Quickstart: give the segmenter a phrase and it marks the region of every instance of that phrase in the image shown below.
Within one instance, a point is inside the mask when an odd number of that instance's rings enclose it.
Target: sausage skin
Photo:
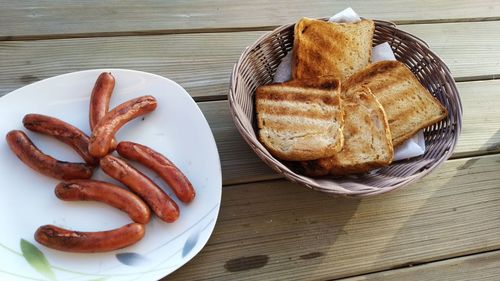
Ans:
[[[87,164],[95,166],[98,165],[98,160],[90,155],[88,148],[90,138],[82,131],[68,123],[56,118],[40,114],[27,114],[23,119],[23,123],[24,127],[32,131],[51,136],[70,146],[84,159]]]
[[[180,201],[187,203],[192,201],[195,196],[195,191],[192,185],[186,176],[168,159],[163,155],[146,146],[132,142],[123,141],[118,144],[116,150],[121,156],[130,160],[137,161],[149,168],[159,175],[172,189]]]
[[[145,235],[145,226],[137,223],[131,223],[113,230],[96,232],[82,232],[69,230],[52,225],[45,225],[38,228],[34,236],[35,240],[39,243],[50,248],[62,251],[71,252],[90,253],[111,251],[123,248],[131,245],[139,241]]]
[[[109,105],[111,97],[115,84],[115,79],[111,73],[107,72],[102,72],[98,77],[93,88],[90,100],[89,113],[89,121],[91,130],[93,130],[97,124],[99,120],[101,120],[109,110]]]
[[[179,209],[177,204],[157,185],[145,175],[130,165],[125,161],[112,155],[108,155],[100,160],[101,169],[107,174],[125,185],[145,201],[151,208],[154,213],[162,220],[166,222],[173,222],[179,218]]]
[[[10,148],[22,162],[31,168],[43,174],[53,178],[65,180],[74,179],[87,179],[91,177],[93,173],[93,167],[84,163],[75,163],[60,161],[50,156],[45,154],[38,149],[24,132],[19,130],[13,130],[8,133],[6,137],[7,142]]]
[[[99,158],[104,157],[112,148],[112,143],[115,133],[124,125],[129,121],[135,118],[146,114],[156,109],[157,103],[156,99],[152,96],[143,96],[128,101],[119,105],[105,115],[97,124],[93,130],[89,145],[89,151],[92,156]]]
[[[109,106],[111,97],[115,84],[115,79],[110,72],[103,72],[98,76],[91,94],[89,109],[89,123],[91,132],[97,124],[99,120],[101,120],[109,110]],[[111,150],[114,150],[116,146],[116,141],[114,138],[111,143]]]
[[[97,201],[102,202],[121,210],[127,213],[134,222],[142,224],[147,224],[151,217],[151,213],[150,209],[143,200],[133,193],[127,190],[113,184],[105,182],[92,180],[71,180],[59,183],[55,189],[55,194],[59,199],[67,201]]]

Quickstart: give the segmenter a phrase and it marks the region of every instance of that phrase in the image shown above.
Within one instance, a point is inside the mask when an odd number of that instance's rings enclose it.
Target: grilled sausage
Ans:
[[[115,79],[110,72],[104,72],[99,75],[96,81],[92,92],[90,100],[89,113],[89,121],[91,132],[97,124],[99,120],[101,120],[109,110],[109,106],[111,97],[115,84]],[[111,150],[114,150],[116,146],[116,142],[114,138],[111,143]]]
[[[73,163],[60,161],[40,151],[32,142],[24,132],[17,130],[13,130],[7,134],[6,139],[11,149],[21,161],[33,169],[45,175],[58,179],[66,180],[73,179],[87,179],[91,177],[93,172],[93,167],[84,163]]]
[[[117,151],[122,157],[132,160],[137,161],[151,169],[161,177],[172,189],[180,201],[187,203],[193,200],[195,196],[195,191],[192,185],[188,179],[171,161],[161,154],[148,147],[136,143],[123,141],[118,144]]]
[[[135,118],[153,111],[157,105],[156,99],[152,96],[144,96],[128,101],[119,105],[105,115],[97,124],[93,131],[89,146],[89,151],[92,156],[100,158],[105,156],[112,149],[112,141],[116,132],[129,121]]]
[[[177,205],[164,191],[145,175],[131,166],[125,161],[112,155],[108,155],[100,160],[101,169],[107,174],[125,185],[145,201],[151,208],[154,213],[161,219],[166,222],[174,222],[179,216],[179,209]]]
[[[55,189],[55,194],[59,199],[67,201],[97,201],[102,202],[126,212],[133,221],[138,223],[145,224],[149,222],[151,215],[149,207],[135,194],[127,190],[113,184],[101,181],[87,180],[72,180],[59,183]]]
[[[23,123],[24,127],[32,131],[44,134],[55,138],[62,142],[67,144],[73,148],[85,161],[87,164],[95,166],[98,164],[98,160],[90,155],[88,148],[90,138],[83,132],[77,128],[57,118],[39,114],[27,114],[23,119]]]
[[[36,241],[43,245],[53,249],[70,252],[76,252],[87,253],[111,251],[123,248],[131,245],[139,241],[145,235],[145,229],[144,225],[136,223],[131,223],[117,229],[107,231],[95,232],[88,232],[72,231],[52,225],[45,225],[38,228],[34,236]]]
[[[92,92],[90,100],[89,113],[89,121],[91,130],[93,130],[97,124],[105,115],[109,110],[109,105],[111,97],[115,84],[115,80],[111,73],[107,72],[102,72],[99,76],[96,81]]]

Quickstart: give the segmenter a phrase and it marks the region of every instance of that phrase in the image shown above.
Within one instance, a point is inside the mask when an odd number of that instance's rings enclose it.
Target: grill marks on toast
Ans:
[[[292,75],[294,79],[299,79],[308,78],[326,75],[331,75],[341,80],[345,79],[364,67],[369,63],[371,56],[372,40],[375,27],[373,21],[369,20],[365,20],[355,23],[334,23],[306,18],[302,18],[295,26],[294,35],[294,43],[292,71]]]
[[[414,75],[403,63],[396,61],[383,61],[370,65],[373,35],[375,27],[373,21],[363,20],[357,23],[331,23],[323,21],[303,18],[295,25],[292,67],[292,81],[262,86],[256,90],[256,101],[257,122],[259,129],[259,140],[277,158],[287,161],[290,166],[309,176],[342,175],[365,172],[388,165],[393,161],[394,147],[402,143],[421,129],[440,121],[447,116],[447,109],[425,89]],[[340,80],[344,89],[340,92]]]
[[[262,86],[256,90],[256,103],[257,121],[259,129],[259,139],[273,155],[283,160],[295,161],[315,159],[330,156],[339,151],[343,144],[342,128],[343,124],[343,112],[341,108],[339,81],[318,78],[313,81],[293,81]]]
[[[386,166],[392,162],[394,152],[388,123],[383,108],[367,87],[359,87],[355,90],[350,91],[348,95],[343,96],[343,107],[346,113],[344,124],[344,146],[340,152],[331,157],[310,161],[304,161],[300,163],[299,170],[305,174],[311,176],[336,175],[342,175],[354,173],[363,173],[375,168]]]
[[[323,118],[319,120],[314,118],[299,116],[290,115],[268,114],[261,114],[262,121],[262,126],[270,127],[273,131],[278,132],[282,134],[288,134],[296,136],[300,136],[304,133],[314,133],[321,134],[326,130],[337,130],[339,126],[331,123],[331,118]]]
[[[302,71],[296,73],[298,79],[306,77],[315,77],[327,74],[333,75],[339,77],[342,75],[340,71],[334,70],[322,69],[326,66],[320,67],[316,67],[328,63],[335,64],[335,58],[331,56],[325,56],[325,50],[329,50],[328,54],[335,54],[335,57],[341,58],[346,56],[347,51],[341,46],[349,40],[343,33],[332,33],[330,37],[327,37],[322,34],[324,27],[314,24],[308,23],[310,24],[302,28],[300,28],[298,37],[302,44],[298,44],[295,48],[295,52],[297,55],[295,62],[300,65],[295,66],[298,71],[302,68]],[[343,42],[339,44],[332,44],[332,41]],[[302,24],[307,25],[306,20]],[[305,31],[307,28],[307,35]]]
[[[335,107],[329,106],[322,106],[309,103],[300,103],[302,102],[295,103],[279,101],[267,99],[263,99],[260,101],[261,105],[261,110],[259,114],[269,116],[291,116],[289,117],[299,116],[305,118],[309,118],[313,120],[324,120],[329,122],[331,119],[331,115],[335,114],[339,110]]]
[[[397,146],[409,138],[421,129],[433,124],[443,119],[447,116],[447,111],[438,100],[433,97],[421,84],[413,74],[403,63],[396,61],[382,61],[369,66],[347,79],[344,85],[348,91],[362,85],[369,87],[377,99],[382,105],[386,113],[392,135],[393,144]]]
[[[338,106],[339,102],[339,98],[330,94],[330,92],[323,90],[317,90],[313,88],[310,88],[307,93],[304,93],[304,89],[299,86],[294,86],[285,84],[287,88],[282,91],[278,92],[270,91],[264,91],[259,93],[259,98],[275,101],[291,101],[303,103],[308,104],[322,104],[327,105]]]

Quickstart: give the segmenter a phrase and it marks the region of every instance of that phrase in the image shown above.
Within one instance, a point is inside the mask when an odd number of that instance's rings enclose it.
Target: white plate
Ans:
[[[39,113],[56,117],[73,124],[89,134],[88,115],[89,97],[95,81],[101,71],[111,71],[116,79],[116,85],[111,101],[110,108],[132,98],[148,94],[155,96],[159,104],[155,111],[124,126],[117,134],[117,140],[130,140],[146,145],[164,154],[182,170],[194,185],[197,193],[193,203],[184,204],[176,200],[180,208],[180,217],[175,223],[167,224],[154,217],[147,226],[145,237],[135,245],[113,252],[94,254],[67,253],[46,248],[35,241],[33,235],[38,227],[45,224],[53,224],[66,228],[83,231],[98,231],[116,228],[131,222],[126,214],[104,204],[95,202],[63,202],[56,198],[53,190],[58,181],[35,172],[23,164],[10,150],[6,142],[2,140],[0,147],[0,280],[156,280],[171,273],[195,256],[206,243],[214,228],[221,200],[221,169],[216,145],[213,136],[206,120],[196,104],[183,88],[171,80],[152,74],[129,70],[112,69],[76,72],[47,79],[13,91],[0,99],[0,130],[3,137],[12,129],[23,129],[38,147],[46,153],[62,160],[82,162],[78,155],[67,146],[45,136],[28,131],[22,127],[22,117],[28,113]],[[170,189],[152,173],[141,167],[137,167],[171,194]],[[116,183],[98,169],[93,178]]]

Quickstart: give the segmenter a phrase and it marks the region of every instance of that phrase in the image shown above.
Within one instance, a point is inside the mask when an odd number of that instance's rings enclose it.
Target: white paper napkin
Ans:
[[[396,148],[394,156],[394,161],[405,159],[425,154],[425,143],[423,129],[415,135]],[[290,51],[282,60],[273,78],[273,82],[285,82],[291,79],[291,71],[292,51]],[[389,44],[386,42],[373,47],[371,60],[373,63],[384,60],[396,60],[393,52]],[[361,19],[353,9],[349,7],[333,16],[329,20],[330,22],[347,23],[352,23],[360,21]]]
[[[371,59],[372,63],[373,63],[385,60],[390,60],[395,61],[396,59],[392,50],[389,44],[390,43],[385,42],[374,47],[373,46]]]
[[[350,7],[349,7],[329,18],[328,22],[345,23],[354,23],[360,21],[361,21],[361,19],[357,13]]]

